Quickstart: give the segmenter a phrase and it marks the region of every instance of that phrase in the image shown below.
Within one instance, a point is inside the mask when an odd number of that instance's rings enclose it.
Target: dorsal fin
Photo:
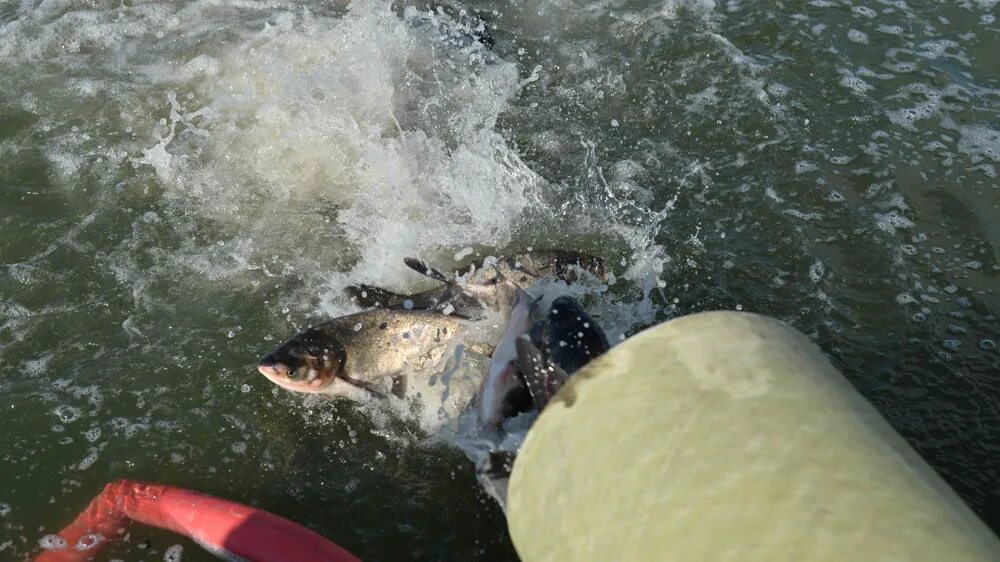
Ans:
[[[561,367],[550,362],[546,380],[546,391],[547,389],[549,400],[558,392],[568,379],[569,375]]]
[[[444,283],[450,284],[454,282],[439,271],[430,267],[424,262],[416,258],[406,257],[404,259],[404,263],[413,270],[419,273]]]
[[[367,308],[373,307],[388,308],[395,306],[403,301],[407,296],[374,286],[365,284],[347,286],[345,290],[355,301],[359,306]]]

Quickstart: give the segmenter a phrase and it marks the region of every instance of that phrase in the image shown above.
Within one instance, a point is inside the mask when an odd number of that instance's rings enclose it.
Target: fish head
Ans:
[[[547,319],[548,344],[550,359],[570,374],[609,349],[609,344],[603,331],[593,318],[588,314],[576,300],[568,296],[562,296],[552,301]]]
[[[318,326],[296,335],[260,360],[258,367],[259,372],[276,384],[288,390],[305,393],[327,393],[337,378],[343,376],[343,368],[346,357],[343,345],[333,336]]]

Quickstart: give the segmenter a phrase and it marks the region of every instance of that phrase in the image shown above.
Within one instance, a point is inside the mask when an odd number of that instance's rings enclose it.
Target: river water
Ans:
[[[106,481],[121,477],[175,484],[250,503],[299,521],[369,560],[515,560],[500,511],[479,490],[463,453],[414,424],[374,407],[309,399],[283,392],[255,373],[255,360],[297,329],[352,309],[341,288],[365,281],[401,290],[425,286],[400,260],[412,254],[447,266],[468,248],[483,255],[532,246],[569,248],[602,256],[612,267],[615,283],[586,301],[615,341],[663,319],[714,308],[770,313],[805,332],[994,529],[1000,529],[1000,180],[1000,31],[995,0],[833,0],[753,2],[734,0],[471,1],[460,5],[254,1],[21,0],[0,2],[0,414],[0,559],[23,560],[79,511]],[[213,559],[190,542],[138,527],[107,559],[162,560],[169,546],[182,545],[184,561]],[[478,22],[486,22],[490,41],[476,41]]]

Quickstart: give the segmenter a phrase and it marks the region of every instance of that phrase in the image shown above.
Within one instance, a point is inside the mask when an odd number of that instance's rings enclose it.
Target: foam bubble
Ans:
[[[822,215],[818,213],[812,212],[806,212],[800,211],[796,209],[784,209],[783,213],[805,221],[810,221],[822,219]]]
[[[875,88],[863,80],[855,76],[843,76],[838,84],[853,91],[858,94],[863,94]]]
[[[913,107],[896,110],[887,112],[890,121],[909,130],[916,130],[915,123],[920,120],[928,119],[934,115],[938,110],[940,106],[940,101],[936,100],[929,100],[920,103]]]
[[[975,164],[980,162],[987,158],[996,163],[1000,163],[1000,131],[983,124],[960,127],[959,131],[961,135],[957,144],[958,151],[969,155],[971,162]]]
[[[11,506],[9,504],[0,502],[0,517],[4,517],[10,514],[12,510]]]
[[[869,39],[867,34],[861,31],[854,29],[850,29],[847,33],[847,38],[851,41],[856,43],[865,44],[869,44]]]
[[[57,535],[51,534],[42,537],[39,541],[39,545],[42,549],[49,550],[62,550],[68,547],[68,543],[61,537]]]
[[[975,170],[983,172],[987,177],[992,178],[996,178],[997,176],[996,168],[991,164],[979,164],[981,165],[971,167],[970,170]]]
[[[29,377],[35,377],[45,373],[47,371],[49,362],[51,361],[52,355],[50,354],[23,361],[22,366],[22,373]]]
[[[75,549],[79,551],[85,551],[90,550],[98,546],[102,542],[103,538],[100,534],[86,534],[81,536],[74,546]]]
[[[796,174],[801,174],[806,173],[817,170],[818,168],[814,163],[806,161],[797,161],[794,166],[794,170]]]
[[[809,269],[809,278],[813,283],[817,283],[822,280],[825,274],[825,265],[820,261],[818,260],[812,264]]]
[[[883,214],[875,213],[874,216],[878,228],[886,232],[895,233],[897,229],[908,229],[914,226],[913,222],[908,219],[895,210]]]
[[[918,67],[916,63],[910,62],[899,62],[886,65],[887,68],[896,73],[911,73],[917,70]]]
[[[93,427],[83,432],[83,434],[86,440],[91,443],[95,443],[101,438],[102,432],[99,427]]]
[[[55,408],[53,412],[62,423],[72,423],[78,420],[82,416],[82,411],[78,408],[67,405],[62,405]]]
[[[164,562],[180,562],[182,558],[183,547],[179,544],[175,544],[166,549],[163,558]]]
[[[97,450],[92,449],[77,465],[77,470],[87,470],[98,460],[99,454]]]
[[[877,26],[877,30],[882,33],[893,35],[903,35],[904,30],[901,26],[895,25],[887,25],[881,24]]]

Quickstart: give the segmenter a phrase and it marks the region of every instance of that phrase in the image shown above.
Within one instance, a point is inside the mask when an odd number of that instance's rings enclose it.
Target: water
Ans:
[[[611,264],[617,283],[588,301],[613,340],[675,315],[710,309],[738,309],[772,314],[808,334],[994,529],[1000,529],[1000,351],[1000,189],[1000,69],[996,1],[914,2],[879,0],[756,3],[735,1],[471,2],[431,14],[424,4],[261,2],[24,1],[0,3],[0,347],[2,403],[0,413],[0,558],[22,561],[81,509],[106,481],[120,477],[171,483],[250,503],[299,521],[368,559],[515,559],[500,512],[477,488],[470,465],[455,448],[425,437],[420,427],[369,407],[309,400],[280,391],[253,371],[256,359],[298,328],[352,309],[339,289],[353,281],[411,290],[425,283],[400,264],[407,254],[446,264],[468,248],[483,254],[532,245],[564,247],[599,254]],[[108,557],[156,561],[180,543],[185,561],[213,559],[194,545],[138,526]],[[460,9],[488,21],[494,48],[468,40],[477,20],[461,17]]]

